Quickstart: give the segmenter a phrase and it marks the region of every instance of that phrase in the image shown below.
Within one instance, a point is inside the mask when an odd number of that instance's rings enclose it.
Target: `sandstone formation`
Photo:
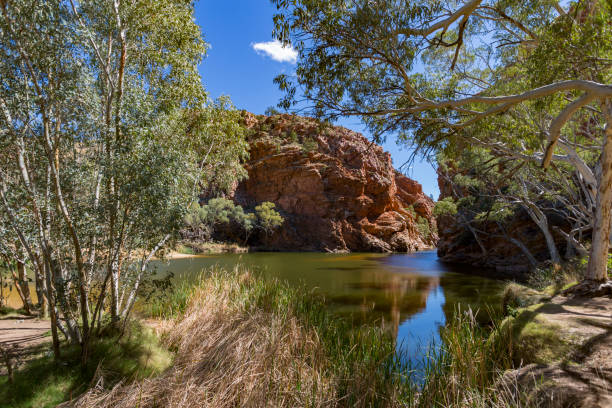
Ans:
[[[246,114],[246,125],[250,130],[250,160],[245,164],[249,177],[238,185],[232,198],[243,207],[251,207],[264,201],[272,201],[285,219],[283,226],[259,243],[268,249],[283,250],[404,252],[432,247],[437,242],[432,200],[423,193],[421,185],[394,170],[390,155],[360,134],[341,127],[330,126],[313,119],[289,115],[278,115],[269,117]]]
[[[443,261],[494,269],[501,275],[516,278],[523,278],[527,272],[533,268],[523,251],[509,240],[510,237],[522,242],[537,262],[544,262],[551,258],[543,233],[524,210],[518,209],[512,217],[503,223],[505,236],[501,231],[497,222],[480,222],[477,226],[478,242],[473,232],[466,227],[461,217],[470,217],[460,212],[455,216],[440,216],[437,220],[439,239],[437,247],[439,256]],[[566,221],[556,213],[546,213],[558,249],[562,252],[566,244],[565,238],[558,234],[554,233],[554,228],[559,227],[567,229]],[[459,198],[446,181],[448,179],[439,173],[438,180],[441,200],[447,197],[452,197],[455,201]]]

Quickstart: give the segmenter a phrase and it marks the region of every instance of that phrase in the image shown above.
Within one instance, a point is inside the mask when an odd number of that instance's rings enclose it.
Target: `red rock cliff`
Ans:
[[[265,246],[271,249],[288,250],[368,251],[388,252],[423,249],[435,245],[437,238],[436,233],[426,234],[425,230],[435,231],[432,200],[423,193],[421,185],[394,170],[389,153],[357,133],[344,128],[324,125],[313,119],[288,115],[265,117],[246,114],[246,122],[252,133],[250,137],[250,160],[245,164],[249,177],[238,185],[234,195],[235,201],[244,206],[253,206],[264,201],[273,201],[285,219],[283,226],[265,240]]]
[[[438,256],[445,262],[465,264],[482,268],[494,269],[502,276],[523,279],[533,266],[519,247],[511,242],[510,237],[522,242],[537,262],[543,262],[549,259],[549,254],[545,239],[538,227],[524,210],[517,208],[514,215],[504,222],[504,231],[500,231],[500,223],[494,221],[474,223],[475,229],[470,231],[466,226],[464,220],[470,217],[470,212],[462,213],[461,209],[458,215],[453,216],[447,215],[440,216],[437,220],[439,239],[437,246]],[[440,200],[450,196],[456,201],[465,196],[453,190],[448,180],[462,170],[452,169],[448,174],[438,173],[438,182],[440,190]],[[553,235],[557,243],[557,248],[562,249],[565,244],[564,238],[554,231],[554,227],[568,228],[566,221],[554,212],[547,212],[548,223],[552,226]],[[478,241],[474,234],[477,229]]]

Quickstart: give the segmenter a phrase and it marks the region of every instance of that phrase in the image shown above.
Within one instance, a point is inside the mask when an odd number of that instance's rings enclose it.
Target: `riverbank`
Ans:
[[[503,401],[501,397],[490,392],[490,385],[508,362],[506,346],[502,341],[488,342],[488,330],[477,325],[472,313],[462,313],[443,330],[443,340],[448,346],[429,356],[424,363],[424,371],[416,372],[397,355],[392,333],[382,327],[374,325],[358,325],[330,313],[322,299],[277,281],[263,280],[244,268],[229,272],[221,270],[211,271],[193,287],[187,303],[176,303],[162,338],[166,347],[176,351],[173,366],[158,377],[130,383],[109,390],[93,389],[68,406],[85,407],[106,407],[201,406],[220,407],[247,406],[380,407],[482,406]],[[467,349],[470,354],[469,365],[463,358]],[[454,381],[457,387],[448,388],[449,381]]]
[[[169,259],[177,259],[195,255],[210,254],[237,253],[248,253],[250,249],[248,246],[244,246],[234,243],[226,243],[185,241],[181,243],[172,251],[166,256]]]
[[[53,406],[68,399],[67,407],[166,406],[283,406],[486,407],[564,406],[549,403],[583,396],[594,407],[607,401],[608,385],[598,379],[609,378],[610,300],[569,300],[557,297],[550,301],[534,290],[528,290],[532,305],[506,307],[510,317],[486,326],[479,325],[470,309],[455,314],[440,331],[442,346],[428,353],[418,373],[396,355],[395,341],[388,329],[374,324],[360,325],[330,313],[324,299],[277,281],[263,279],[243,268],[229,272],[218,269],[205,274],[195,285],[174,288],[180,295],[170,295],[157,319],[151,320],[154,310],[142,309],[140,317],[145,326],[137,322],[122,336],[104,332],[94,346],[92,365],[84,375],[79,371],[76,348],[64,347],[62,360],[56,366],[47,355],[30,363],[15,375],[15,385],[9,385],[5,378],[0,379],[0,407]],[[570,383],[571,375],[578,373],[589,380],[585,385]]]
[[[512,290],[520,293],[521,302],[528,304],[524,307],[514,309],[510,307],[510,315],[502,324],[503,328],[511,331],[514,345],[512,356],[514,369],[505,373],[502,383],[511,384],[524,391],[522,398],[529,406],[606,408],[612,406],[612,301],[611,297],[573,298],[557,295],[551,298],[548,293],[515,286]]]

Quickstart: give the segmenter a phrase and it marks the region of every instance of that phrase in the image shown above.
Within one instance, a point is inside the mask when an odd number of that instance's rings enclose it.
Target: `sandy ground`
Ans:
[[[41,320],[27,316],[13,316],[0,319],[0,348],[9,354],[13,366],[19,366],[33,356],[41,352],[42,348],[47,346],[50,341],[50,337],[48,334],[50,330],[50,322],[47,320]],[[0,355],[0,375],[6,375],[5,359]]]
[[[533,364],[511,372],[512,381],[527,385],[531,388],[536,389],[538,406],[553,407],[569,407],[612,408],[612,299],[606,297],[569,299],[559,296],[538,310],[537,319],[559,327],[559,336],[578,346],[576,352],[567,356],[561,363],[550,365],[537,365]]]

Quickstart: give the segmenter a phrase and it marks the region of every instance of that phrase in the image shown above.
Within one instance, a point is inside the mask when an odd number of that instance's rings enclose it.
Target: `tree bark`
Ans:
[[[561,258],[557,249],[554,238],[551,233],[548,224],[547,218],[545,214],[538,208],[536,204],[524,198],[523,199],[524,207],[532,219],[540,229],[545,238],[546,243],[549,250],[550,257],[552,262],[557,265],[561,263]]]
[[[612,101],[609,101],[603,106],[606,112],[607,122],[605,130],[601,159],[601,173],[598,188],[592,238],[592,244],[585,278],[587,281],[602,282],[607,280],[607,269],[609,245],[611,209],[612,205]]]
[[[55,307],[55,295],[54,288],[52,284],[51,268],[47,257],[45,260],[45,275],[47,292],[48,310],[51,322],[52,341],[53,343],[54,359],[57,361],[60,357],[59,339],[58,332],[58,324],[57,315]]]
[[[521,250],[528,260],[531,266],[535,268],[536,267],[538,263],[529,250],[522,242],[517,239],[508,236],[508,240],[511,242]]]
[[[31,314],[31,310],[33,306],[30,295],[30,290],[26,275],[25,265],[22,260],[17,260],[17,276],[18,280],[15,284],[19,286],[22,297],[23,306],[27,314]]]

